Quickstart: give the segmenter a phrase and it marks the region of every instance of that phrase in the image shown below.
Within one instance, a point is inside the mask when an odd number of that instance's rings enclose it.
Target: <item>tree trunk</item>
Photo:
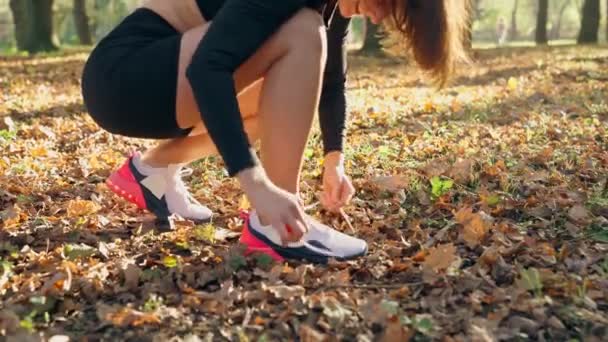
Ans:
[[[28,51],[33,53],[47,51],[57,50],[58,46],[54,43],[53,18],[53,6],[54,0],[31,0],[33,8],[32,15],[33,19],[30,25],[32,25],[32,37]]]
[[[370,19],[366,19],[365,30],[365,37],[363,46],[361,52],[371,55],[382,55],[381,34],[380,26],[375,24],[370,21]]]
[[[476,0],[468,3],[467,32],[466,30],[464,45],[468,50],[472,50],[473,42],[473,27],[475,20],[479,17],[480,13],[479,4],[481,0]]]
[[[509,40],[513,40],[517,39],[519,35],[518,31],[517,20],[517,14],[518,10],[519,0],[515,0],[514,6],[511,15],[511,24],[509,30],[509,35],[508,33]]]
[[[600,4],[599,0],[585,0],[583,7],[583,13],[581,23],[581,27],[580,32],[578,38],[578,43],[598,43],[598,35],[600,19]]]
[[[537,44],[544,45],[548,43],[547,32],[548,8],[548,0],[539,0],[538,5],[537,22],[535,39]]]
[[[32,53],[57,50],[57,46],[54,42],[53,27],[53,0],[11,0],[10,5],[14,20],[15,30],[15,35],[18,49]]]
[[[74,0],[73,5],[73,16],[75,25],[79,39],[80,43],[84,45],[90,45],[93,43],[89,21],[86,9],[86,5],[85,0]]]
[[[550,35],[552,39],[559,39],[561,35],[561,27],[564,13],[570,4],[572,0],[565,0],[561,7],[560,7],[557,18],[554,25],[553,26],[551,31],[551,35]]]
[[[29,2],[22,0],[10,0],[9,5],[12,13],[14,26],[14,32],[18,50],[26,50],[29,43],[31,32],[31,28],[28,23],[30,18],[28,18],[29,8]]]

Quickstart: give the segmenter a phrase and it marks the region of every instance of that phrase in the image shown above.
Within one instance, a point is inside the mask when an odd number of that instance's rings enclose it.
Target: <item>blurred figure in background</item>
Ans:
[[[507,35],[507,26],[504,18],[503,17],[499,17],[496,28],[496,37],[497,45],[500,46],[504,45],[506,41]]]

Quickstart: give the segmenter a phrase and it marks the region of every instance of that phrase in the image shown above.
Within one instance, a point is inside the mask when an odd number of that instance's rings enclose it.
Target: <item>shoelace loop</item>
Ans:
[[[188,199],[190,205],[201,205],[199,201],[195,199],[191,193],[190,193],[189,189],[184,182],[182,178],[183,177],[191,176],[193,173],[193,168],[182,167],[173,177],[176,188],[176,192]]]

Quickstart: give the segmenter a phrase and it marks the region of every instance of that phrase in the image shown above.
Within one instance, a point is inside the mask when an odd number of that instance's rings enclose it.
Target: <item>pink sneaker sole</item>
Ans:
[[[106,181],[106,183],[110,190],[119,196],[130,202],[136,204],[141,209],[148,209],[140,187],[129,169],[130,158],[120,169],[112,173]]]
[[[256,253],[261,253],[266,254],[273,258],[277,262],[283,262],[285,259],[276,252],[269,246],[254,236],[249,232],[248,226],[249,224],[248,219],[246,219],[239,242],[247,247],[245,254],[248,255]]]

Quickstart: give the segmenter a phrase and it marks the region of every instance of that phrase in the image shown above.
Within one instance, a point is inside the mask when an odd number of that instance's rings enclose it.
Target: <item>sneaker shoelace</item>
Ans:
[[[193,175],[193,171],[191,168],[187,168],[183,167],[179,171],[172,176],[172,179],[175,184],[175,189],[177,193],[181,195],[180,198],[184,198],[187,202],[186,204],[189,206],[196,205],[201,206],[201,203],[196,200],[192,195],[189,189],[183,181],[182,177],[187,177]]]

